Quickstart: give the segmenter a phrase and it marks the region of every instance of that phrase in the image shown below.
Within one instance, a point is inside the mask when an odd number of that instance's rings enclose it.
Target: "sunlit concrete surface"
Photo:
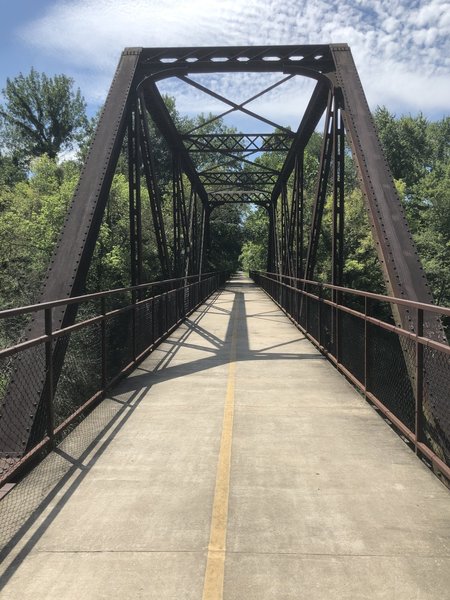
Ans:
[[[0,503],[4,543],[0,596],[3,600],[52,599],[251,600],[377,600],[436,600],[450,597],[450,496],[446,488],[335,369],[324,359],[264,293],[241,275],[199,309],[93,412],[68,439]],[[216,577],[207,560],[211,554],[223,558],[224,578],[217,596],[204,589],[206,579]],[[225,535],[226,551],[215,552],[210,543],[215,529]],[[225,509],[225,519],[213,519],[213,509]],[[224,413],[229,415],[230,430],[224,429]],[[221,471],[224,485],[215,486]],[[231,456],[226,457],[228,439]]]

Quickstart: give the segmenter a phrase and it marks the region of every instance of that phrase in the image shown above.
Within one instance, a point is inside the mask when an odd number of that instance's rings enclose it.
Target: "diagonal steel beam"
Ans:
[[[272,191],[272,202],[276,202],[281,193],[284,184],[286,184],[294,168],[297,155],[302,154],[320,120],[325,110],[327,103],[329,88],[329,84],[321,79],[316,85],[296,134],[295,138],[288,153],[278,179]]]
[[[333,97],[331,91],[329,94],[327,110],[325,121],[323,139],[315,197],[312,214],[310,234],[307,253],[305,269],[305,279],[313,280],[320,234],[322,219],[325,203],[328,184],[328,180],[333,152],[333,135],[332,130],[334,119],[332,108]]]
[[[161,95],[155,83],[151,78],[143,80],[142,87],[143,95],[146,107],[154,122],[166,140],[173,155],[178,155],[183,169],[202,202],[206,205],[208,204],[208,195],[199,177],[194,164],[182,141],[181,136],[176,127],[173,121]]]
[[[330,46],[336,67],[336,74],[330,77],[342,91],[344,107],[343,114],[344,124],[362,182],[362,188],[370,215],[372,230],[388,290],[391,295],[428,303],[432,303],[432,295],[410,231],[408,227],[404,210],[395,188],[392,176],[388,167],[349,47],[345,44]],[[442,341],[445,337],[441,324],[432,318],[424,323],[426,335]],[[398,318],[406,329],[416,329],[415,315],[400,312]]]
[[[140,99],[141,105],[140,117],[141,133],[141,150],[144,173],[146,181],[150,204],[159,259],[162,273],[164,278],[169,278],[171,270],[170,265],[171,263],[168,248],[164,219],[163,220],[161,194],[157,180],[153,153],[150,144],[150,134],[146,115],[146,111],[143,99],[141,95]]]
[[[96,132],[69,209],[64,226],[57,243],[45,278],[40,298],[41,302],[81,295],[84,291],[87,275],[108,197],[117,162],[123,142],[132,95],[130,91],[138,75],[138,66],[141,48],[126,49],[122,55],[99,121]],[[4,409],[0,423],[0,440],[1,452],[15,458],[22,456],[35,441],[42,439],[46,425],[42,415],[45,411],[43,407],[47,391],[42,375],[45,369],[45,359],[38,348],[34,348],[17,363],[17,368],[3,401]],[[74,304],[53,310],[53,330],[71,325],[76,318],[77,306]],[[62,338],[55,346],[53,353],[53,385],[56,386],[63,364],[68,342]],[[45,327],[43,314],[33,321],[27,333],[27,338],[32,339],[41,335]],[[27,423],[19,418],[22,413],[27,415]]]
[[[240,104],[234,102],[202,85],[188,77],[180,75],[179,79],[210,96],[211,96],[232,107],[233,111],[228,111],[214,118],[217,120],[231,112],[240,111],[285,133],[292,133],[290,130],[254,112],[244,108],[244,106],[284,83],[295,76],[291,74],[281,80],[263,90]],[[189,132],[190,134],[201,127],[197,127]]]

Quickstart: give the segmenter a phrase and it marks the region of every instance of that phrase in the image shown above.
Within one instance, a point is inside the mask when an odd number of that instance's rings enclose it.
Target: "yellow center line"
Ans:
[[[234,410],[237,335],[238,322],[237,315],[235,315],[232,333],[226,396],[224,410],[222,432],[217,471],[211,523],[210,536],[205,574],[202,600],[222,600],[223,596],[224,575],[227,531],[230,473]]]

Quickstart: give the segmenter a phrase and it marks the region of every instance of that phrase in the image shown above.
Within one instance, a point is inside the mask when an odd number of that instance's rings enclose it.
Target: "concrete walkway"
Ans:
[[[39,502],[3,554],[1,600],[53,599],[250,600],[376,600],[432,600],[450,598],[450,497],[448,491],[336,370],[323,358],[262,291],[240,276],[199,310],[135,371],[64,443],[36,472],[6,497],[0,507],[5,511],[16,502],[39,496]],[[87,449],[80,449],[80,440],[89,426],[100,432]],[[42,485],[44,474],[61,469],[58,482]]]

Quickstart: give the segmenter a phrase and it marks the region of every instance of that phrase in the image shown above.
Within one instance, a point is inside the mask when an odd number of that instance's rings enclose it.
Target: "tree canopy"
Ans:
[[[21,75],[9,81],[4,92],[6,102],[1,110],[3,145],[0,150],[0,253],[2,257],[0,309],[34,301],[79,175],[81,161],[57,160],[58,152],[76,143],[78,135],[83,132],[85,141],[79,151],[81,157],[86,154],[89,132],[81,92],[73,90],[73,81],[63,75],[50,78],[33,70],[28,77]],[[425,270],[431,284],[436,302],[450,305],[450,117],[431,123],[422,115],[397,117],[384,108],[378,108],[373,115]],[[244,269],[266,269],[267,260],[268,221],[265,209],[235,205],[216,208],[211,215],[211,247],[209,256],[211,268],[233,270],[240,263]],[[117,168],[95,250],[87,286],[89,290],[107,289],[129,284],[129,227],[128,174],[125,145]],[[362,194],[358,187],[355,169],[347,148],[345,167],[346,190],[345,207],[345,253],[344,284],[361,289],[385,291]],[[156,154],[167,236],[173,236],[171,162],[169,150],[158,129],[150,124],[152,148]],[[323,135],[315,132],[304,156],[305,212],[305,250]],[[331,195],[325,206],[317,258],[316,277],[324,281],[330,279],[331,229]],[[143,224],[146,280],[161,277],[156,246],[148,204],[144,202]],[[228,131],[220,121],[211,123],[211,115],[201,115],[195,120],[178,115],[174,99],[166,98],[168,108],[181,130],[190,130],[205,123],[212,133]],[[279,167],[284,155],[275,152],[257,160],[271,162],[265,166]],[[198,164],[200,168],[214,168],[214,163]],[[21,156],[28,158],[25,169]]]
[[[28,75],[20,74],[12,79],[8,78],[3,92],[4,104],[0,108],[2,145],[7,148],[10,155],[30,158],[46,154],[51,158],[55,158],[61,150],[71,148],[87,126],[86,105],[79,89],[75,90],[73,79],[63,74],[50,77],[32,68]]]

